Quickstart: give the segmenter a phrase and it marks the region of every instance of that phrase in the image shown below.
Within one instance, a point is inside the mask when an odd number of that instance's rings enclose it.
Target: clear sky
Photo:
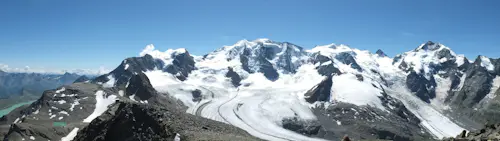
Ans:
[[[148,44],[153,44],[160,50],[171,48],[185,48],[193,54],[202,55],[225,45],[231,45],[242,39],[268,38],[277,41],[288,41],[307,48],[331,43],[346,44],[354,48],[374,51],[380,48],[391,56],[416,48],[420,44],[430,40],[442,43],[450,47],[459,54],[464,54],[469,58],[474,58],[480,54],[495,58],[500,57],[500,1],[496,0],[375,0],[326,0],[322,1],[308,0],[257,0],[253,1],[237,0],[172,0],[144,1],[108,0],[104,1],[90,0],[85,1],[63,0],[1,0],[0,5],[0,64],[7,64],[11,67],[52,68],[63,69],[97,69],[102,66],[113,70],[125,57],[136,56]]]

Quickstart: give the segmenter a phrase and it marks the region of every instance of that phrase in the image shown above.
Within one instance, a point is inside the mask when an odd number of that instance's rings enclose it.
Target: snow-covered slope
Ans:
[[[412,50],[391,58],[380,50],[375,53],[342,45],[331,44],[312,48],[308,50],[288,42],[278,42],[267,39],[258,39],[253,41],[242,40],[233,45],[226,46],[202,56],[194,56],[184,49],[160,51],[149,45],[140,53],[140,57],[125,59],[117,69],[94,80],[106,86],[129,87],[128,82],[133,75],[144,73],[157,91],[167,93],[183,102],[188,108],[187,112],[196,115],[233,125],[238,127],[257,137],[268,140],[322,140],[318,138],[332,139],[327,137],[317,136],[319,131],[343,133],[332,129],[325,129],[313,123],[324,120],[317,119],[318,113],[312,110],[320,104],[334,106],[343,103],[353,104],[357,108],[370,109],[370,114],[385,113],[384,118],[393,118],[403,121],[416,122],[418,132],[428,132],[438,138],[454,136],[463,128],[443,112],[450,109],[458,92],[462,92],[468,78],[467,72],[471,72],[470,62],[462,55],[457,55],[449,48],[439,43],[427,42]],[[483,56],[479,67],[493,72],[495,68],[494,62]],[[292,130],[287,120],[292,119],[299,125],[294,125]],[[135,100],[135,93],[129,94],[130,99]],[[419,121],[412,121],[410,117],[416,117]],[[149,103],[140,98],[139,103]],[[494,85],[500,85],[495,81]]]

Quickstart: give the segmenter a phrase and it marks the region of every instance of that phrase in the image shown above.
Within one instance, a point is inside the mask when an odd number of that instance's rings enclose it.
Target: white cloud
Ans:
[[[149,54],[155,51],[155,48],[153,44],[150,44],[148,45],[143,49],[139,55],[142,56],[147,55],[145,54]]]
[[[63,74],[67,72],[71,73],[75,73],[81,75],[99,75],[104,74],[110,72],[110,69],[108,69],[102,66],[98,69],[73,69],[69,70],[59,69],[36,68],[33,68],[29,66],[25,66],[24,68],[20,68],[10,67],[9,65],[3,64],[0,63],[0,70],[7,72],[24,73],[39,73],[58,74]]]

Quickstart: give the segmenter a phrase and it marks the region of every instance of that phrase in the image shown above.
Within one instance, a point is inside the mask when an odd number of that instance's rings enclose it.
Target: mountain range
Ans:
[[[0,70],[0,108],[2,109],[17,103],[35,100],[39,98],[40,96],[45,90],[54,89],[60,86],[65,85],[72,84],[80,75],[72,73],[56,74],[32,73],[28,73],[6,72]]]
[[[343,45],[330,44],[307,49],[288,42],[279,42],[266,39],[259,39],[251,41],[242,40],[231,46],[226,46],[202,56],[191,55],[186,49],[170,49],[166,51],[156,50],[153,45],[149,45],[136,57],[125,58],[113,71],[88,81],[84,80],[52,90],[45,91],[39,99],[31,105],[18,108],[0,119],[0,134],[6,140],[200,140],[338,140],[346,135],[355,140],[387,139],[392,140],[435,140],[458,135],[464,130],[472,131],[479,129],[486,123],[499,123],[500,100],[496,96],[500,94],[500,60],[481,56],[471,60],[454,52],[448,47],[442,44],[429,41],[418,46],[413,50],[399,54],[393,58],[388,57],[381,49],[373,53]],[[65,126],[54,126],[53,122],[64,122]]]

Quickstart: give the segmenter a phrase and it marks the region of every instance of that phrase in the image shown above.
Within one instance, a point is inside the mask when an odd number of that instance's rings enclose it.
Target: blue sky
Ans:
[[[230,45],[242,39],[269,38],[276,41],[288,41],[307,48],[332,43],[346,44],[356,48],[374,51],[380,48],[392,56],[415,48],[420,44],[430,40],[443,43],[459,54],[464,54],[469,58],[474,58],[480,54],[496,58],[500,57],[500,5],[500,1],[494,0],[473,1],[467,0],[420,0],[416,1],[404,0],[351,0],[347,1],[333,0],[316,1],[294,0],[287,1],[277,0],[258,0],[254,1],[232,0],[181,0],[141,1],[109,1],[27,0],[2,0],[0,4],[0,63],[7,64],[12,67],[21,67],[25,66],[64,69],[97,69],[101,66],[112,69],[126,57],[135,56],[148,44],[153,44],[160,50],[171,48],[186,48],[193,54],[202,55],[225,45]]]

